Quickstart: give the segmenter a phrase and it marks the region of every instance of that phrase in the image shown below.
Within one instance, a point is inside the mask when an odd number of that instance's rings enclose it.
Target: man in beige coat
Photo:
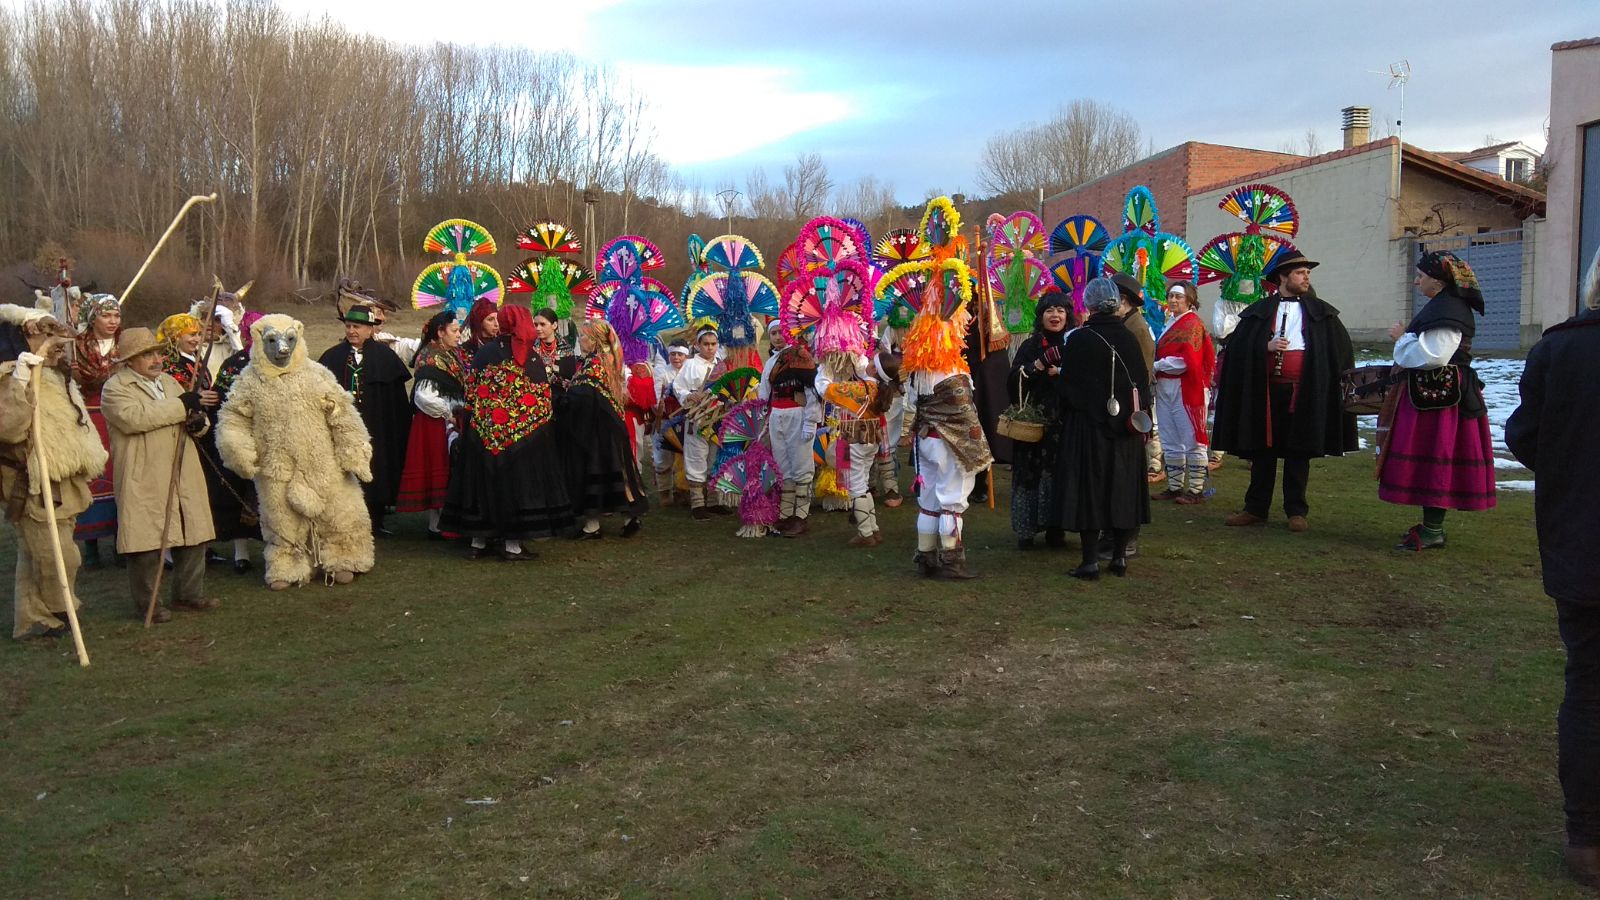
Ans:
[[[203,597],[205,553],[214,532],[204,472],[191,436],[203,435],[209,426],[196,394],[184,391],[174,379],[162,371],[161,345],[148,328],[125,329],[117,344],[118,371],[103,385],[102,408],[110,431],[114,487],[119,510],[117,551],[127,559],[135,615],[143,618],[159,570],[164,526],[173,561],[170,597],[172,607],[200,610],[215,608],[219,601]],[[170,487],[176,453],[182,453],[175,492]],[[167,621],[171,614],[158,606],[154,621]]]
[[[65,360],[65,349],[71,342],[70,333],[47,312],[7,304],[0,307],[0,323],[18,326],[28,346],[18,359],[0,364],[0,499],[18,535],[14,599],[14,637],[59,636],[67,632],[64,616],[69,601],[80,607],[74,591],[81,556],[72,538],[77,516],[93,501],[89,483],[103,471],[107,456]],[[52,513],[46,513],[33,425],[36,396],[39,410],[39,442],[43,444],[55,504]],[[50,529],[56,528],[66,574],[66,593],[54,564]]]

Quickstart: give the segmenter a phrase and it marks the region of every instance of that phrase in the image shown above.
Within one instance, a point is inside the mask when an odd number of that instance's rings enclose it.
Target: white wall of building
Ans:
[[[1548,172],[1547,193],[1547,218],[1540,232],[1541,250],[1538,259],[1539,271],[1535,279],[1539,322],[1547,328],[1572,316],[1577,308],[1579,198],[1583,127],[1600,119],[1600,45],[1594,44],[1553,51],[1550,110],[1549,143],[1545,159]]]
[[[1410,263],[1396,232],[1394,209],[1400,149],[1396,144],[1387,143],[1366,151],[1264,178],[1242,180],[1239,185],[1260,181],[1274,185],[1289,194],[1299,212],[1300,232],[1292,241],[1301,252],[1320,263],[1312,277],[1317,293],[1340,309],[1343,322],[1356,341],[1387,341],[1387,330],[1394,321],[1407,319],[1411,307],[1406,278]],[[1221,211],[1217,204],[1235,184],[1188,197],[1188,240],[1197,252],[1215,235],[1245,229],[1242,221]],[[1200,287],[1205,319],[1208,323],[1220,289],[1214,284]]]

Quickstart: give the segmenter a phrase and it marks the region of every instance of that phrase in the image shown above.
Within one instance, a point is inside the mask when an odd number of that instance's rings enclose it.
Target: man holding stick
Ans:
[[[76,609],[75,583],[81,556],[72,538],[77,516],[92,502],[91,481],[103,471],[107,457],[82,398],[72,380],[65,350],[72,340],[69,330],[46,311],[8,305],[0,307],[0,321],[20,328],[28,347],[16,360],[0,363],[0,496],[6,516],[18,533],[14,601],[14,637],[57,637],[67,633],[68,601]],[[57,530],[65,575],[65,586],[56,566],[50,528]],[[39,477],[41,468],[47,470],[52,503],[46,500],[45,486]],[[40,466],[40,445],[48,453]]]
[[[162,344],[148,328],[125,329],[117,344],[118,371],[106,382],[102,394],[102,407],[111,436],[115,493],[119,510],[117,551],[127,558],[135,614],[142,619],[157,587],[164,549],[172,550],[173,572],[170,594],[172,606],[205,611],[220,605],[217,600],[203,597],[205,553],[214,533],[204,472],[190,436],[203,435],[210,426],[196,391],[185,392],[171,376],[163,372]],[[153,621],[164,622],[171,617],[165,608],[155,608]]]

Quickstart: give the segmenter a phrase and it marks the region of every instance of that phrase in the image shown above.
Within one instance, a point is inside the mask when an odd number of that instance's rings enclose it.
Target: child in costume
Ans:
[[[783,537],[797,537],[807,532],[814,480],[814,463],[812,444],[821,419],[821,402],[816,384],[817,364],[802,335],[792,334],[788,328],[780,327],[769,330],[772,352],[767,360],[757,390],[757,397],[768,404],[767,430],[773,453],[783,480],[780,496],[779,520],[772,530]]]
[[[675,504],[675,469],[679,467],[679,452],[669,443],[668,435],[674,426],[674,418],[679,416],[681,405],[672,390],[672,384],[691,354],[688,344],[674,343],[668,349],[666,362],[655,369],[656,426],[652,444],[652,462],[655,470],[657,490],[663,507]]]
[[[703,328],[697,333],[695,341],[696,355],[685,362],[672,384],[672,390],[681,405],[691,407],[706,397],[706,387],[724,371],[724,365],[717,360],[718,334],[714,328]],[[714,514],[732,512],[719,505],[708,507],[707,484],[714,455],[710,439],[701,433],[692,414],[685,426],[684,455],[685,472],[689,487],[691,514],[695,520],[707,520]]]

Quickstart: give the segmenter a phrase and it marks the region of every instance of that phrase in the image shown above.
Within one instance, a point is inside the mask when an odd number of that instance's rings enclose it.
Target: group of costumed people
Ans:
[[[859,222],[825,217],[808,221],[767,279],[760,249],[737,235],[690,241],[692,273],[679,295],[645,273],[662,267],[662,252],[643,237],[623,236],[600,248],[591,274],[566,228],[542,222],[519,234],[518,245],[538,252],[505,278],[478,258],[496,249],[486,229],[462,219],[440,223],[423,246],[444,256],[416,280],[413,305],[436,309],[416,338],[395,339],[381,330],[389,305],[352,283],[341,283],[336,304],[346,339],[311,360],[299,320],[245,311],[246,290],[217,291],[155,329],[123,328],[116,297],[89,293],[64,324],[47,308],[3,307],[9,361],[0,367],[0,484],[19,537],[15,636],[62,633],[69,595],[50,574],[49,527],[59,529],[70,579],[110,536],[128,567],[134,610],[162,622],[170,614],[154,602],[162,564],[170,566],[169,606],[209,610],[202,577],[212,542],[231,541],[235,571],[252,571],[251,541],[263,542],[264,582],[276,591],[318,580],[342,585],[371,570],[389,512],[426,513],[429,537],[464,539],[468,558],[533,559],[530,540],[557,535],[599,540],[603,517],[617,516],[623,538],[639,533],[653,487],[662,506],[674,504],[681,478],[692,520],[737,516],[739,536],[802,537],[815,504],[849,511],[852,548],[882,544],[881,510],[915,494],[915,570],[928,577],[969,580],[963,521],[997,458],[1012,465],[1011,518],[1020,549],[1080,542],[1079,580],[1125,574],[1153,502],[1204,503],[1216,451],[1249,461],[1250,483],[1231,527],[1265,524],[1282,467],[1282,506],[1291,532],[1307,530],[1309,461],[1357,447],[1345,383],[1354,355],[1337,310],[1310,287],[1313,262],[1286,241],[1295,212],[1277,189],[1255,184],[1231,196],[1248,230],[1218,237],[1197,257],[1140,211],[1149,197],[1130,195],[1125,233],[1114,240],[1087,216],[1065,220],[1048,237],[1031,213],[990,219],[969,248],[949,199],[931,201],[920,224],[873,241]],[[1395,365],[1385,374],[1378,459],[1379,497],[1422,510],[1398,547],[1415,552],[1444,546],[1444,511],[1493,506],[1494,474],[1481,392],[1469,365],[1473,329],[1484,303],[1471,269],[1449,252],[1423,257],[1415,284],[1428,300],[1408,326],[1395,325]],[[49,447],[55,510],[42,509],[32,419],[36,404]],[[1199,318],[1196,271],[1224,282],[1212,331]]]

